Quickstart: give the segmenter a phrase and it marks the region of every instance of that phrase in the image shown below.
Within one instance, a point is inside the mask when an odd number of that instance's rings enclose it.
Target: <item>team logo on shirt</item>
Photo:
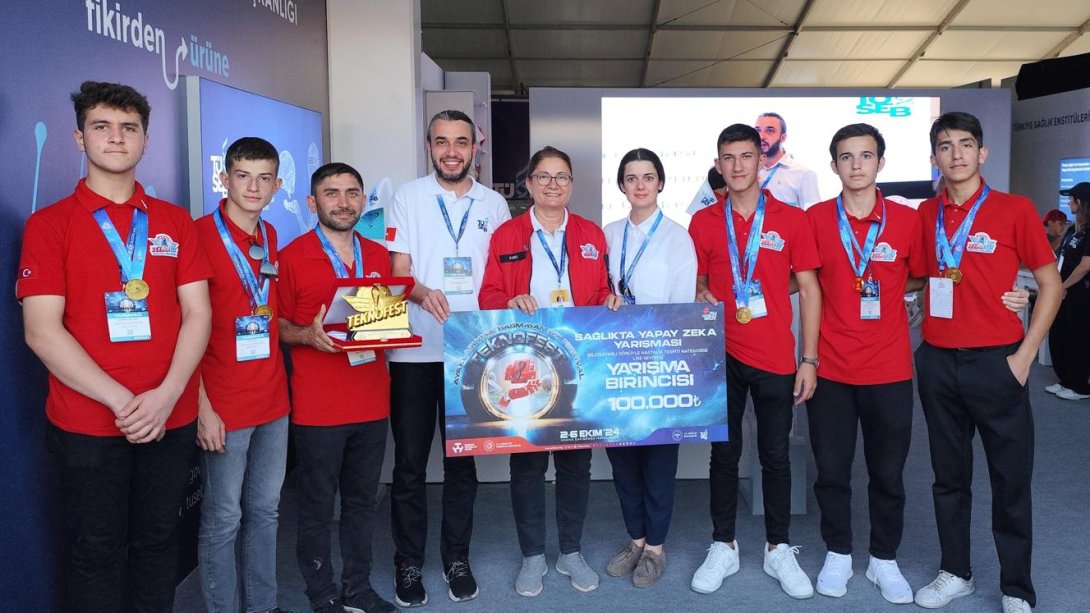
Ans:
[[[991,254],[996,251],[997,241],[992,239],[986,232],[979,232],[969,236],[966,247],[966,251],[972,253],[978,253]]]
[[[369,278],[378,278],[382,276],[378,271],[371,271],[373,272],[367,274],[366,277]]]
[[[760,248],[769,249],[782,252],[785,242],[777,232],[773,230],[761,234],[760,244]]]
[[[895,262],[897,258],[897,250],[892,248],[887,242],[880,242],[874,247],[871,258],[871,261],[880,262]]]
[[[487,233],[489,230],[489,222],[488,218],[484,218],[477,221],[477,226],[480,231]]]
[[[593,244],[588,243],[580,246],[581,251],[581,255],[584,259],[599,260],[599,253]]]
[[[179,243],[173,241],[169,235],[160,232],[153,237],[148,239],[150,245],[148,251],[149,255],[171,257],[178,258]]]

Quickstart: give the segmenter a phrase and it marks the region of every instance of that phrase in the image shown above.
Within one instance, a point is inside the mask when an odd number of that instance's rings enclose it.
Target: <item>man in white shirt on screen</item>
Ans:
[[[817,173],[797,161],[784,149],[783,145],[787,137],[786,123],[782,116],[773,112],[766,112],[758,116],[754,126],[761,136],[762,152],[765,156],[765,162],[759,170],[759,178],[761,189],[770,191],[775,198],[796,207],[806,208],[821,200],[818,189]]]

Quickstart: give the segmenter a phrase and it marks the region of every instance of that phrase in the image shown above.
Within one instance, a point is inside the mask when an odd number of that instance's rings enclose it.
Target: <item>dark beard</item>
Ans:
[[[439,162],[432,158],[433,167],[439,177],[446,182],[451,183],[459,183],[467,176],[470,169],[470,164],[465,164],[460,172],[453,174],[446,174],[441,168]]]
[[[778,140],[777,142],[770,144],[768,150],[765,154],[766,158],[770,160],[780,154],[782,144]]]
[[[346,222],[342,222],[332,217],[332,214],[325,214],[320,209],[317,214],[321,225],[336,231],[344,232],[353,229],[359,220],[359,215],[355,216],[350,223]]]

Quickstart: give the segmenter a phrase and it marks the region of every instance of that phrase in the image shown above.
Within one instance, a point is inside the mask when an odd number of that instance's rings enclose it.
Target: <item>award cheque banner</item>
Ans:
[[[444,326],[445,357],[446,451],[447,456],[505,454],[536,451],[727,440],[726,392],[722,305],[674,304],[670,305],[627,305],[614,312],[604,307],[542,308],[531,317],[516,310],[453,313]]]

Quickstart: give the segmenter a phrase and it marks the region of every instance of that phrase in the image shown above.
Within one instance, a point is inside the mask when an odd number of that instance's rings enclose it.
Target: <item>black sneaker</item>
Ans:
[[[415,565],[408,562],[402,562],[397,565],[395,583],[396,589],[395,602],[399,607],[406,608],[426,605],[428,599],[422,580],[422,572],[420,566]]]
[[[383,599],[371,589],[368,588],[357,594],[351,596],[345,595],[342,599],[342,605],[345,611],[349,613],[392,613],[397,610],[393,605]]]
[[[467,558],[463,558],[450,563],[446,567],[444,578],[449,585],[448,596],[453,602],[461,602],[476,598],[479,594],[479,588],[473,574]]]
[[[314,613],[344,613],[345,611],[339,599],[332,599],[316,605],[312,605]]]

